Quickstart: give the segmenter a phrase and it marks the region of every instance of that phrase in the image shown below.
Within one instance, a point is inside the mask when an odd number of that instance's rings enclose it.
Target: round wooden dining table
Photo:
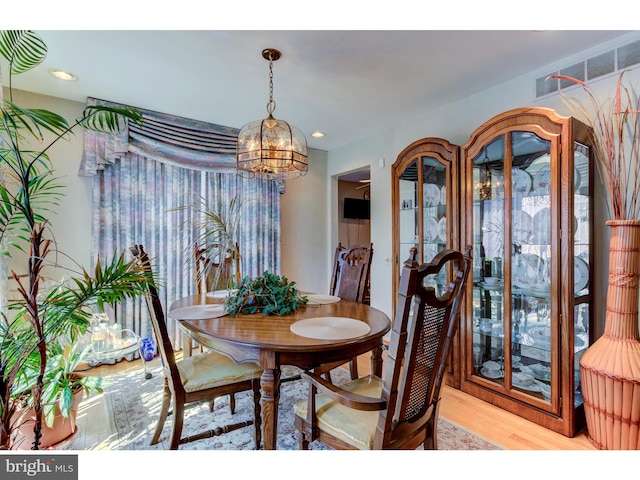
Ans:
[[[263,369],[261,379],[262,401],[263,449],[276,449],[276,442],[281,366],[290,365],[306,370],[336,362],[345,361],[371,351],[371,371],[380,376],[382,368],[382,343],[384,335],[390,330],[391,324],[389,317],[381,311],[365,304],[343,300],[334,303],[310,304],[286,316],[254,314],[233,317],[226,315],[213,318],[194,318],[190,315],[181,316],[180,312],[197,305],[221,303],[221,299],[200,295],[194,295],[177,300],[169,307],[168,315],[178,321],[179,326],[188,336],[205,346],[229,356],[237,363],[250,362],[258,363]],[[341,334],[332,335],[325,329],[301,329],[308,324],[350,322],[349,326],[354,324],[354,319],[367,325],[356,324],[359,328],[346,335],[350,338],[336,338]]]

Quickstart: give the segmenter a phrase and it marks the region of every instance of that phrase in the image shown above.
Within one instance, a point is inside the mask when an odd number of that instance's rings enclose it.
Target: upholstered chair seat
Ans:
[[[217,387],[252,379],[258,377],[262,374],[261,368],[256,363],[238,364],[226,356],[212,351],[208,351],[176,362],[182,383],[186,392],[190,392]]]
[[[338,387],[322,376],[322,371],[303,371],[300,376],[309,382],[308,398],[294,405],[294,421],[300,448],[307,449],[312,441],[318,440],[335,449],[379,450],[388,449],[415,449],[422,445],[424,449],[437,449],[437,426],[440,391],[453,338],[456,332],[458,314],[472,260],[470,245],[464,253],[449,248],[439,252],[430,263],[421,264],[417,261],[418,251],[414,246],[410,251],[410,257],[404,264],[386,361],[384,380],[373,375],[353,380]],[[434,285],[431,279],[445,272],[447,281]]]
[[[317,394],[316,398],[317,420],[321,429],[326,432],[359,450],[372,450],[374,437],[379,415],[379,411],[367,411],[355,410],[333,401],[324,394]],[[378,377],[371,375],[350,382],[340,386],[342,390],[372,398],[380,398],[382,393],[383,381]],[[294,414],[302,418],[306,418],[308,403],[306,399],[294,404]]]

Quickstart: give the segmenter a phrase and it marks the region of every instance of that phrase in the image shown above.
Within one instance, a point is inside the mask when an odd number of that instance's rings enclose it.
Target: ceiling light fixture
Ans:
[[[480,199],[485,200],[490,199],[492,194],[492,178],[490,169],[489,165],[490,161],[488,154],[488,148],[484,151],[483,168],[479,172],[479,181],[477,187],[479,191],[479,195]]]
[[[49,70],[49,73],[53,76],[59,79],[66,81],[76,81],[78,78],[78,76],[70,72],[60,69],[53,68]]]
[[[321,138],[325,136],[326,134],[324,132],[318,131],[316,131],[311,133],[311,136],[317,138]]]
[[[306,174],[308,170],[306,138],[300,130],[284,121],[275,119],[272,115],[276,107],[276,103],[273,98],[273,62],[278,60],[281,56],[281,52],[272,48],[262,50],[262,57],[269,61],[269,100],[267,104],[268,118],[249,123],[242,127],[237,137],[237,168],[241,175],[253,178],[254,177],[271,180],[283,180],[290,179]]]

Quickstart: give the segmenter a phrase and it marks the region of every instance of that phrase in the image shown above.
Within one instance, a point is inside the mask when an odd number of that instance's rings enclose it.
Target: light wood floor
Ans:
[[[589,442],[585,431],[581,432],[572,439],[537,425],[531,422],[446,385],[443,387],[440,415],[510,450],[596,450]],[[109,436],[112,431],[106,417],[101,395],[94,395],[83,401],[78,417],[79,430],[70,447],[79,450],[109,449]],[[140,360],[131,362],[124,361],[114,365],[106,365],[90,369],[88,374],[105,376],[133,372],[144,368]],[[367,374],[369,369],[368,357],[362,356],[358,362],[360,375]],[[159,359],[155,359],[149,366],[159,365]]]

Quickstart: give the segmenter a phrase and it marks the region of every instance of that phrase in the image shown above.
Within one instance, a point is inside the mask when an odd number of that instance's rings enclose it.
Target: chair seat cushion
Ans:
[[[379,416],[379,411],[361,411],[350,408],[333,401],[324,394],[316,394],[316,409],[319,428],[329,434],[342,440],[360,450],[371,450]],[[357,394],[374,398],[381,398],[383,382],[380,378],[372,375],[360,378],[339,387]],[[304,419],[306,418],[308,402],[306,399],[295,404],[294,409],[295,414]]]
[[[186,358],[176,362],[185,391],[189,392],[238,382],[260,377],[262,373],[260,366],[254,363],[250,363],[238,364],[228,357],[213,351],[209,351],[201,354]]]

